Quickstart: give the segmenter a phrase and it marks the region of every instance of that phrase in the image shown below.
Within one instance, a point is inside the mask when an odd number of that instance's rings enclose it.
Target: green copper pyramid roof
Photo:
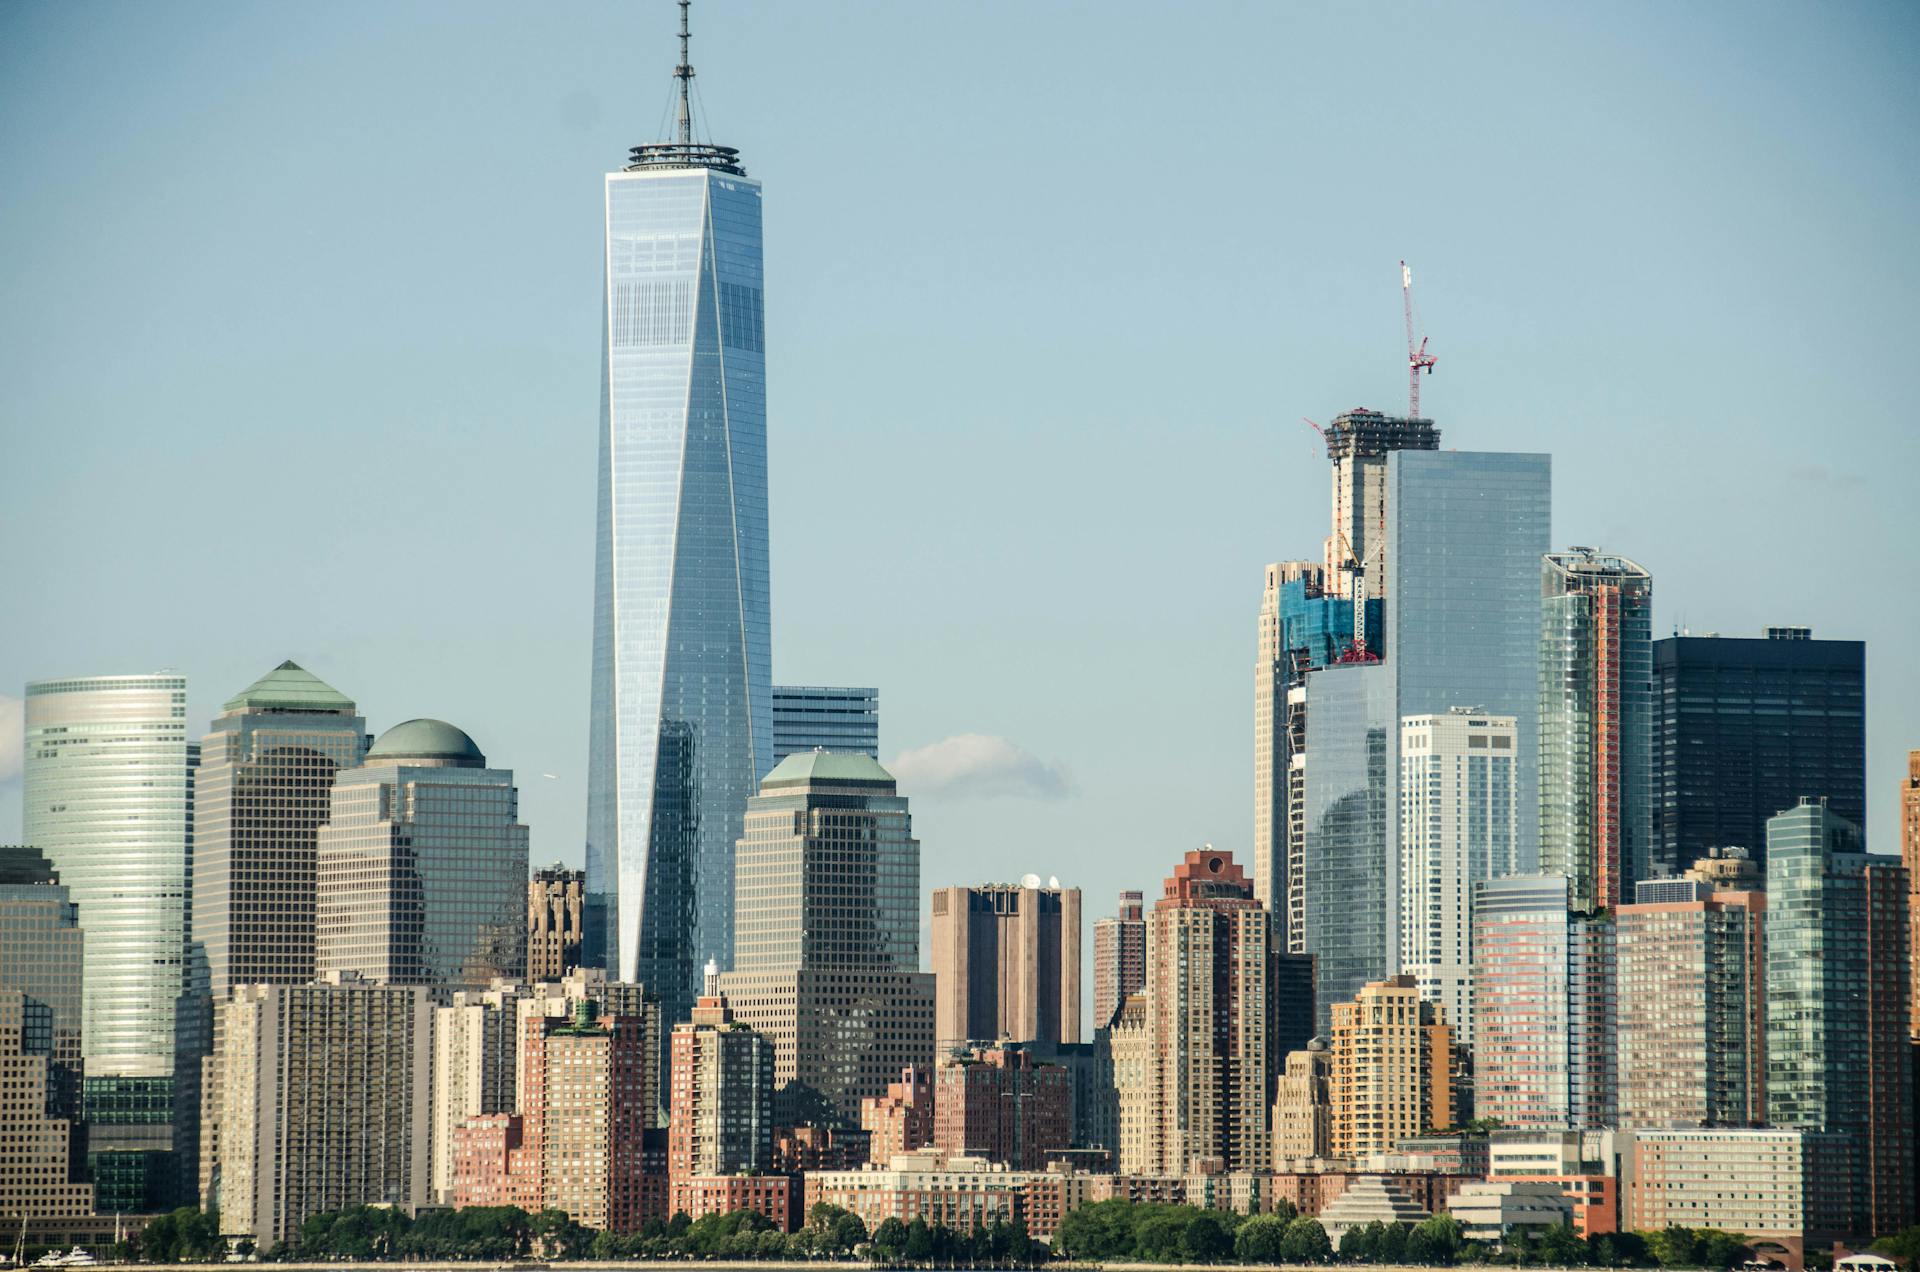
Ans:
[[[762,781],[763,788],[784,787],[809,783],[824,784],[883,784],[890,787],[895,783],[892,775],[874,759],[864,754],[816,751],[793,753],[781,761]]]
[[[304,711],[351,714],[355,711],[355,703],[289,659],[283,662],[224,705],[224,711]]]

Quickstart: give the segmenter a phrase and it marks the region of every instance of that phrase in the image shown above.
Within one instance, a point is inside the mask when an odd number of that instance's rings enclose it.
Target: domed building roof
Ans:
[[[462,730],[444,721],[422,718],[403,722],[383,732],[366,754],[365,762],[369,764],[412,760],[437,762],[462,767],[486,767],[486,758],[474,741]]]

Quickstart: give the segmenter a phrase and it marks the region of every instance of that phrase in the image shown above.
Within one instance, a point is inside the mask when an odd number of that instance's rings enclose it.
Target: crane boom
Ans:
[[[1423,371],[1430,374],[1437,363],[1437,356],[1427,352],[1427,338],[1423,336],[1416,347],[1414,322],[1411,301],[1411,271],[1406,262],[1402,259],[1403,306],[1405,321],[1409,375],[1409,418],[1421,418],[1419,405],[1420,377]]]

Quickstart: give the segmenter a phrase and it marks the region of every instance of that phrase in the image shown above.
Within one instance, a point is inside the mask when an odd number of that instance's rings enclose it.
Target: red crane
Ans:
[[[1419,396],[1420,392],[1420,378],[1423,371],[1430,374],[1437,363],[1437,356],[1427,352],[1427,337],[1422,336],[1416,348],[1414,323],[1411,302],[1411,272],[1406,262],[1402,259],[1403,302],[1407,341],[1409,376],[1409,418],[1420,418]]]

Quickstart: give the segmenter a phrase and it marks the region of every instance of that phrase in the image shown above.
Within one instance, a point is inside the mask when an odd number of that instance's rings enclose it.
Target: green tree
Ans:
[[[1378,1223],[1350,1227],[1344,1231],[1338,1245],[1338,1253],[1341,1262],[1362,1263],[1373,1263],[1378,1243],[1377,1234]]]
[[[1540,1254],[1543,1261],[1554,1266],[1568,1266],[1583,1263],[1587,1252],[1585,1244],[1575,1232],[1570,1222],[1564,1220],[1541,1233]]]
[[[1698,1239],[1693,1230],[1682,1226],[1675,1225],[1647,1235],[1647,1244],[1652,1255],[1660,1266],[1670,1268],[1699,1266]]]
[[[1281,1260],[1281,1249],[1287,1225],[1292,1216],[1283,1217],[1277,1212],[1250,1216],[1239,1225],[1234,1238],[1234,1255],[1241,1263],[1278,1264]]]
[[[1712,1229],[1703,1229],[1698,1232],[1697,1254],[1702,1265],[1711,1269],[1724,1269],[1747,1260],[1753,1252],[1746,1246],[1744,1235]]]
[[[1140,1217],[1134,1228],[1135,1247],[1133,1253],[1141,1259],[1158,1262],[1173,1262],[1182,1256],[1182,1242],[1189,1219],[1185,1212],[1186,1206],[1151,1206],[1148,1213]]]
[[[1397,1222],[1383,1225],[1378,1240],[1375,1251],[1375,1262],[1383,1264],[1398,1264],[1405,1261],[1409,1225]]]
[[[932,1231],[923,1218],[916,1218],[908,1225],[905,1238],[904,1253],[907,1260],[917,1263],[923,1263],[933,1259],[935,1251],[935,1241]]]
[[[844,1211],[832,1222],[832,1248],[838,1253],[849,1253],[867,1241],[868,1233],[865,1223],[859,1216]]]
[[[1431,1266],[1449,1266],[1457,1261],[1464,1241],[1462,1226],[1451,1215],[1441,1214],[1429,1218],[1414,1227],[1407,1240],[1406,1258],[1408,1262]]]
[[[889,1217],[874,1229],[870,1245],[871,1257],[877,1261],[896,1262],[904,1257],[907,1238],[907,1225],[897,1218]]]
[[[1217,1214],[1207,1211],[1203,1211],[1190,1219],[1183,1232],[1181,1240],[1182,1254],[1187,1261],[1204,1264],[1218,1262],[1232,1253],[1234,1238],[1228,1227]]]
[[[1330,1262],[1333,1256],[1332,1246],[1323,1227],[1318,1220],[1307,1216],[1297,1216],[1288,1226],[1282,1246],[1282,1260],[1289,1263],[1318,1264]]]
[[[1894,1234],[1877,1239],[1870,1247],[1873,1251],[1901,1262],[1910,1267],[1920,1268],[1920,1226],[1912,1226]]]

